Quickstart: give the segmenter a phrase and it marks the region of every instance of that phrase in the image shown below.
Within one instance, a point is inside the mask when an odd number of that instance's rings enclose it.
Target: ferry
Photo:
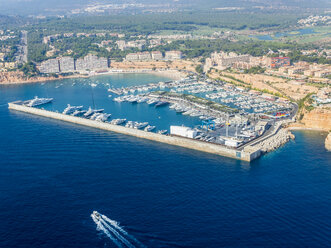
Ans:
[[[35,98],[31,100],[27,101],[26,106],[31,107],[39,106],[45,104],[46,104],[53,101],[53,98],[38,98],[36,95]]]

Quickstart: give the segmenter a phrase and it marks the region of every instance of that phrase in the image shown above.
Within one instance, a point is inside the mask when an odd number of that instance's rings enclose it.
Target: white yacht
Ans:
[[[104,109],[100,109],[96,110],[91,108],[90,106],[88,110],[84,115],[84,117],[88,117],[94,114],[95,113],[100,113],[104,111]]]
[[[108,120],[108,118],[112,115],[110,114],[102,113],[98,115],[95,119],[97,121],[104,122]]]
[[[33,107],[45,104],[53,101],[53,98],[38,98],[36,95],[35,98],[31,100],[28,101],[26,105],[26,106],[31,107]]]
[[[134,123],[134,128],[137,129],[141,129],[145,128],[148,124],[148,122],[145,122],[141,123],[138,122]]]
[[[67,115],[74,113],[76,110],[80,110],[84,107],[82,106],[71,106],[69,103],[62,113],[64,114],[68,114]]]
[[[124,123],[125,121],[126,123],[126,119],[115,119],[110,122],[110,123],[114,125],[119,125]]]
[[[74,116],[78,116],[82,115],[88,111],[85,110],[76,110],[70,115]]]

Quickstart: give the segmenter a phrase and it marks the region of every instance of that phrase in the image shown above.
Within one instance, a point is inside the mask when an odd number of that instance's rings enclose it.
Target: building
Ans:
[[[165,52],[165,60],[169,60],[171,61],[178,60],[182,59],[182,52],[180,51],[167,51],[169,52]]]
[[[42,73],[58,73],[60,72],[60,68],[59,61],[58,59],[48,59],[50,60],[43,61],[39,67],[39,71]]]
[[[70,72],[90,70],[105,69],[109,67],[108,59],[103,57],[98,57],[94,55],[88,55],[83,58],[81,58],[75,61],[72,57],[67,56],[54,59],[50,59],[42,62],[38,68],[41,73],[65,73]]]
[[[68,56],[64,57],[59,58],[59,60],[60,72],[64,73],[71,72],[75,71],[75,62],[73,58]]]
[[[329,70],[324,70],[320,71],[316,71],[314,74],[315,77],[321,77],[319,78],[325,77],[331,74],[331,71]]]
[[[148,52],[141,52],[143,53],[138,53],[139,59],[141,61],[147,61],[151,60],[151,54]]]
[[[292,67],[294,68],[289,68],[288,71],[288,75],[300,74],[304,72],[304,68],[298,67]]]
[[[93,55],[89,54],[83,58],[80,58],[76,60],[76,70],[79,71],[89,70],[102,69],[108,68],[108,60],[107,58],[99,57],[95,56],[97,55]]]
[[[190,128],[183,126],[170,126],[170,133],[171,135],[175,135],[184,137],[189,138],[195,138],[197,135],[197,131],[194,130]]]
[[[277,68],[285,66],[290,66],[290,58],[288,57],[272,57],[271,60],[271,68]]]
[[[151,54],[151,56],[153,60],[163,60],[163,54],[159,51],[152,51]]]
[[[220,53],[215,52],[211,54],[211,58],[207,58],[204,67],[204,72],[207,72],[210,68],[214,68],[218,69],[223,70],[229,67],[235,66],[238,68],[247,69],[251,68],[251,65],[249,65],[250,61],[250,55],[239,55],[233,52],[227,53],[221,51]]]
[[[126,55],[126,60],[129,61],[138,61],[139,59],[139,55],[136,53],[130,53]]]
[[[124,51],[126,47],[126,43],[125,40],[118,40],[120,41],[116,41],[116,43],[118,47],[121,51]]]

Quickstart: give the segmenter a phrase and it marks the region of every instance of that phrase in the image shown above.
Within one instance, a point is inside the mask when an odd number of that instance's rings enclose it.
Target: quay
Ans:
[[[8,103],[8,109],[14,110],[32,114],[49,118],[86,126],[128,135],[159,142],[191,149],[214,154],[227,157],[249,162],[261,156],[262,150],[251,146],[248,146],[241,150],[207,142],[176,136],[159,134],[125,127],[104,122],[100,122],[80,117],[73,116],[37,108],[23,105],[21,101],[15,101],[17,102]]]

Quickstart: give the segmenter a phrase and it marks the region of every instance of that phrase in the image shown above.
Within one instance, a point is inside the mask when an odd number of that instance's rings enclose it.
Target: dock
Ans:
[[[252,161],[262,155],[261,150],[253,147],[247,147],[247,149],[241,150],[207,142],[177,136],[165,135],[154,133],[136,129],[128,128],[119,125],[115,125],[105,122],[100,122],[80,117],[73,116],[33,107],[24,106],[21,101],[15,101],[17,102],[8,103],[8,108],[12,110],[23,112],[35,115],[71,123],[85,126],[104,130],[123,134],[167,144],[186,148],[218,155],[231,158],[248,162]]]

